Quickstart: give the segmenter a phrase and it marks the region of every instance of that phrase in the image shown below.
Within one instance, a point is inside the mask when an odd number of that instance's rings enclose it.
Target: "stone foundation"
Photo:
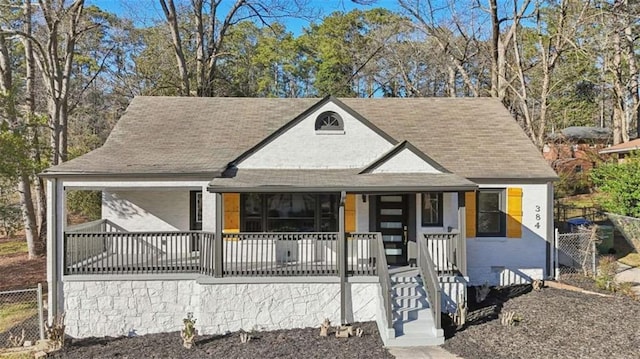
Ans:
[[[216,334],[243,329],[248,331],[253,329],[260,330],[286,329],[318,326],[327,317],[334,323],[340,323],[340,283],[257,283],[235,284],[201,284],[193,280],[126,281],[70,281],[64,283],[64,304],[67,333],[73,337],[139,335],[151,333],[178,331],[182,328],[182,321],[190,311],[197,320],[196,327],[201,334]],[[347,317],[356,321],[375,320],[378,297],[378,283],[347,283],[347,289],[352,293],[347,305]]]

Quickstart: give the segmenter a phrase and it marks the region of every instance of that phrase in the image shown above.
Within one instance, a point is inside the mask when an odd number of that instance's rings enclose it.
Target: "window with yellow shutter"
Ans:
[[[481,189],[477,191],[476,198],[476,237],[505,237],[506,233],[506,206],[505,193],[504,189]]]

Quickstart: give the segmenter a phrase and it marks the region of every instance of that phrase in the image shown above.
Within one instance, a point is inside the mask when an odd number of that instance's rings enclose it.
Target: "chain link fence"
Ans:
[[[22,346],[26,342],[30,342],[33,344],[40,339],[44,339],[44,326],[43,328],[44,315],[42,295],[42,286],[40,283],[37,288],[20,290],[4,291],[0,291],[0,347],[9,347]]]
[[[598,255],[596,246],[598,239],[596,228],[578,229],[576,232],[559,234],[556,230],[555,243],[555,253],[554,257],[555,267],[555,278],[560,280],[564,276],[580,274],[579,275],[592,277],[596,274]]]

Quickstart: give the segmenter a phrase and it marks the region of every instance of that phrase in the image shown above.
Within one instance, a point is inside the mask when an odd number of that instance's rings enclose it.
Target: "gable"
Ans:
[[[407,148],[403,149],[392,157],[382,163],[377,167],[369,172],[371,173],[443,173],[425,161],[416,154]]]
[[[395,146],[389,151],[363,169],[360,173],[429,173],[433,174],[442,173],[449,173],[449,171],[424,153],[419,150],[409,142],[405,140]]]
[[[266,139],[246,155],[241,157],[235,164],[238,169],[339,169],[362,168],[394,147],[395,140],[378,129],[355,112],[337,100],[329,97],[324,99]],[[340,121],[339,127],[326,128],[318,124],[328,114],[334,114]]]

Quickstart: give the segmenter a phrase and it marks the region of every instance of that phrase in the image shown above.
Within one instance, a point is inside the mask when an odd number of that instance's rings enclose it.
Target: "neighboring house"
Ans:
[[[101,148],[45,171],[48,189],[48,247],[49,315],[65,312],[68,333],[73,336],[125,335],[178,330],[187,312],[193,312],[200,333],[317,326],[327,317],[334,323],[376,320],[386,345],[423,345],[443,343],[439,312],[454,312],[458,300],[466,301],[466,285],[505,285],[545,278],[549,274],[550,246],[553,235],[553,182],[557,177],[499,100],[490,98],[318,99],[136,97]],[[78,189],[103,191],[102,220],[78,226],[66,226],[65,191]]]
[[[638,151],[640,148],[640,138],[638,138],[627,142],[621,143],[617,145],[611,146],[599,151],[600,154],[605,155],[617,155],[618,162],[624,162],[626,158],[630,156],[634,152]]]
[[[604,128],[584,126],[571,126],[560,131],[549,135],[543,149],[543,156],[555,171],[560,174],[579,174],[583,172],[589,172],[600,160],[599,151],[607,146],[610,142],[612,137],[611,132],[608,128]]]

